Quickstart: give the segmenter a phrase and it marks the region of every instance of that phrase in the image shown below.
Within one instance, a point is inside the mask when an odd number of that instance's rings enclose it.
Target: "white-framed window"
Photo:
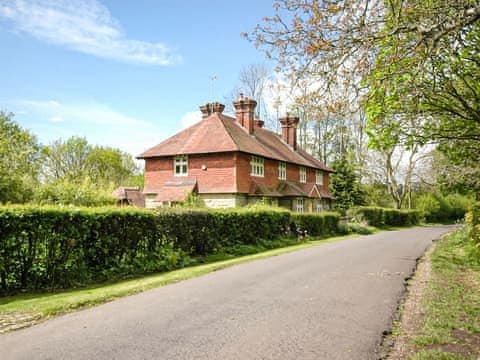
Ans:
[[[250,164],[251,166],[251,174],[252,176],[256,176],[263,177],[264,175],[264,158],[259,156],[256,156],[252,155]]]
[[[322,200],[317,200],[316,203],[316,212],[320,212],[323,211],[323,207]]]
[[[300,166],[300,182],[302,183],[306,183],[307,176],[307,172],[306,168],[302,166],[301,168]]]
[[[187,155],[176,155],[174,159],[174,176],[187,176],[188,174],[188,159]]]
[[[316,170],[316,184],[319,185],[323,185],[323,172],[320,170]]]
[[[297,198],[296,203],[296,211],[299,212],[304,212],[304,199],[302,198]]]
[[[286,168],[287,166],[285,162],[279,162],[278,165],[278,178],[281,180],[286,180]]]

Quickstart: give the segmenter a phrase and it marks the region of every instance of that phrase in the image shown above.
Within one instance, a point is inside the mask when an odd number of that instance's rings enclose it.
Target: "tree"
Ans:
[[[0,111],[0,203],[22,203],[31,199],[37,178],[38,170],[38,152],[39,148],[35,136],[28,131],[21,128],[13,119],[13,114]]]
[[[277,61],[279,69],[299,79],[316,80],[322,92],[331,94],[343,89],[360,105],[365,104],[372,134],[379,141],[388,142],[392,131],[401,135],[403,144],[435,142],[445,144],[447,152],[455,148],[455,156],[463,158],[470,153],[479,154],[480,127],[479,122],[479,37],[480,3],[476,0],[321,0],[317,1],[291,0],[278,0],[274,2],[275,15],[267,18],[251,32],[244,35],[271,58]],[[416,132],[409,127],[412,119],[417,121]]]
[[[85,138],[77,137],[72,137],[64,141],[60,139],[53,142],[42,149],[42,174],[46,182],[64,181],[71,182],[83,182],[85,178],[89,178],[93,183],[100,187],[112,184],[116,186],[128,184],[137,171],[137,167],[133,161],[132,157],[118,149],[90,145]]]
[[[275,124],[270,124],[270,120],[278,120],[276,119],[271,119],[272,117],[267,106],[267,97],[269,88],[271,84],[271,70],[264,64],[250,64],[242,68],[239,74],[238,83],[226,98],[227,110],[234,111],[231,104],[239,98],[239,94],[243,94],[248,97],[257,101],[257,105],[255,109],[255,116],[265,121],[269,127]]]
[[[344,155],[332,163],[332,169],[336,172],[331,175],[330,189],[331,189],[333,195],[337,197],[335,205],[337,208],[343,212],[356,205],[363,205],[364,203],[363,195],[357,175],[354,168]]]
[[[122,185],[138,185],[139,179],[142,175],[138,173],[138,169],[131,156],[118,149],[107,147],[96,146],[89,144],[85,138],[77,137],[71,137],[65,141],[58,139],[42,149],[42,184],[36,194],[34,200],[39,203],[68,204],[90,206],[97,206],[113,203],[112,192],[115,187]]]

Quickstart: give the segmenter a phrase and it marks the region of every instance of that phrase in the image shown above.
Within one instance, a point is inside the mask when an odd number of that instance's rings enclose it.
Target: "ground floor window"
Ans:
[[[323,211],[323,207],[322,200],[316,200],[315,204],[316,203],[315,211],[317,212],[319,212]]]
[[[298,212],[304,212],[305,208],[304,207],[304,199],[302,198],[297,198],[296,203],[296,209],[294,209]]]

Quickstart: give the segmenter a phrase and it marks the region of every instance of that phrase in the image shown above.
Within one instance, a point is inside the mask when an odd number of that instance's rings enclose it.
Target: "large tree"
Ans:
[[[280,69],[298,79],[317,80],[319,89],[325,93],[348,92],[350,101],[366,106],[372,136],[376,139],[379,146],[389,146],[390,138],[403,144],[434,142],[444,144],[446,152],[454,152],[457,158],[465,159],[467,154],[478,153],[480,133],[479,117],[479,36],[480,2],[476,0],[317,0],[278,0],[274,2],[275,15],[268,17],[250,33],[245,35],[269,56],[277,61]]]
[[[65,181],[70,182],[82,182],[85,178],[89,178],[93,183],[100,187],[112,184],[115,186],[123,185],[127,185],[132,181],[132,177],[137,173],[137,168],[131,156],[118,149],[107,147],[96,146],[89,144],[85,138],[77,137],[71,137],[65,141],[60,139],[53,142],[42,149],[42,172],[45,182]]]
[[[38,146],[36,138],[28,131],[21,128],[13,119],[13,114],[6,113],[0,111],[0,203],[5,203],[10,202],[15,203],[28,201],[32,196],[35,183],[36,183],[38,170]]]

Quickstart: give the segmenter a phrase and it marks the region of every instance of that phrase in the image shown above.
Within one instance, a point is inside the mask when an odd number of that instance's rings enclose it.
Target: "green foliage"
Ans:
[[[458,194],[451,194],[444,197],[442,194],[426,193],[418,197],[415,202],[415,208],[420,211],[427,222],[446,222],[460,220],[464,217],[468,208],[472,203],[472,199],[466,196]]]
[[[385,208],[375,207],[358,207],[349,210],[347,213],[348,217],[360,222],[366,221],[369,225],[377,227],[392,226],[409,226],[418,224],[420,222],[421,216],[420,212],[415,210],[402,210]]]
[[[112,195],[113,189],[114,191],[113,185],[101,187],[95,184],[88,177],[81,180],[83,181],[72,182],[65,180],[60,180],[41,185],[39,187],[33,197],[33,202],[42,205],[52,204],[57,205],[90,206],[94,207],[99,206],[112,205],[116,202]]]
[[[468,237],[473,245],[473,249],[470,252],[475,259],[480,262],[480,203],[475,203],[477,204],[472,205],[466,215],[465,220],[466,220]]]
[[[0,203],[21,203],[29,201],[33,194],[33,190],[36,185],[36,179],[38,171],[38,153],[39,149],[36,138],[29,132],[21,128],[13,119],[13,115],[0,111]]]
[[[396,206],[389,192],[387,185],[379,183],[374,183],[372,184],[362,184],[362,190],[365,195],[365,205],[368,206],[384,207],[385,208],[392,207]]]
[[[350,222],[346,223],[339,223],[338,228],[338,232],[345,235],[354,233],[362,235],[367,235],[371,234],[375,232],[375,228],[356,222]]]
[[[316,236],[325,237],[337,233],[338,225],[340,218],[340,214],[333,212],[322,212],[320,213],[296,213],[292,215],[292,222],[294,226],[297,231],[306,231],[308,236]]]
[[[290,212],[278,210],[261,210],[215,211],[179,209],[159,212],[127,208],[92,208],[13,206],[0,208],[0,290],[6,292],[24,289],[49,289],[62,288],[106,280],[130,274],[170,270],[191,263],[190,256],[201,256],[217,253],[236,246],[258,245],[267,248],[284,235],[289,235],[289,227],[292,221]]]
[[[364,205],[363,193],[361,189],[358,177],[352,164],[347,160],[346,156],[343,156],[332,163],[332,168],[335,172],[331,174],[330,185],[330,189],[333,195],[337,197],[335,204],[336,208],[343,212],[352,207],[358,205]]]

